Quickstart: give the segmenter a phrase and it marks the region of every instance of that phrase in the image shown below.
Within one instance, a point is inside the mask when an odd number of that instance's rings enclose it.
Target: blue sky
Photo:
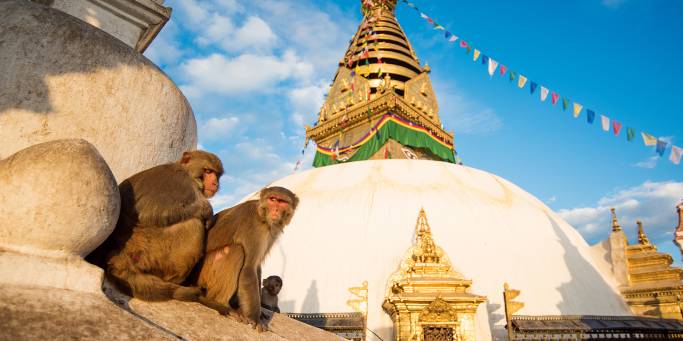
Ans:
[[[420,10],[487,55],[534,81],[594,110],[599,115],[593,126],[586,123],[585,110],[577,120],[559,104],[541,103],[537,92],[530,96],[528,85],[521,90],[500,76],[489,77],[485,67],[430,26],[412,9],[399,2],[397,17],[423,64],[428,61],[445,128],[454,131],[457,149],[465,164],[506,178],[538,197],[574,225],[590,243],[606,237],[609,230],[609,207],[616,207],[625,231],[633,238],[636,219],[642,219],[649,235],[661,249],[677,255],[671,240],[677,220],[674,206],[683,199],[683,166],[669,162],[669,148],[661,159],[638,135],[634,142],[626,142],[625,129],[617,137],[600,129],[600,113],[683,147],[682,101],[683,67],[678,65],[683,58],[683,2],[670,0],[484,1],[413,1]],[[185,0],[165,2],[174,9],[172,19],[145,54],[158,65],[183,89],[197,116],[200,147],[219,154],[227,169],[215,206],[225,207],[276,179],[291,174],[303,146],[304,124],[312,124],[341,57],[361,20],[359,0],[328,1],[322,0]],[[303,161],[306,170],[311,165],[314,148],[310,144]]]

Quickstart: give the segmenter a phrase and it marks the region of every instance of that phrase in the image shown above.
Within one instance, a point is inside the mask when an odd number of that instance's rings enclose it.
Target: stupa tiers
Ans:
[[[386,290],[386,298],[382,306],[394,322],[394,338],[401,341],[429,339],[433,338],[451,340],[457,335],[461,341],[476,340],[475,314],[479,305],[485,301],[486,297],[469,293],[472,282],[453,269],[447,254],[434,242],[424,209],[421,209],[416,226],[416,242],[406,253],[398,271],[390,277]]]
[[[610,260],[613,272],[619,284],[620,292],[635,315],[679,319],[683,319],[683,269],[671,266],[673,260],[670,255],[658,251],[655,245],[651,243],[645,232],[641,221],[637,221],[637,244],[630,244],[619,223],[614,209],[612,209],[612,232],[607,240],[592,247],[607,255],[606,259]]]
[[[306,138],[316,141],[317,151],[313,166],[318,167],[342,162],[388,158],[441,160],[455,163],[453,134],[445,131],[441,124],[438,105],[429,76],[430,66],[421,66],[419,60],[394,15],[397,0],[363,0],[362,7],[364,17],[344,56],[341,60],[325,102],[320,110],[318,121],[314,127],[306,126]]]

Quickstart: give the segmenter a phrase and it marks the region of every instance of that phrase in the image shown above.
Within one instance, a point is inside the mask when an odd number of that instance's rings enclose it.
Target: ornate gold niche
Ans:
[[[393,274],[388,281],[383,308],[391,317],[394,323],[395,341],[406,341],[453,340],[468,341],[476,339],[475,314],[478,307],[487,298],[470,293],[471,280],[467,280],[459,273],[453,270],[451,262],[441,247],[437,246],[434,242],[424,209],[421,209],[416,226],[416,242],[405,254],[398,271]]]

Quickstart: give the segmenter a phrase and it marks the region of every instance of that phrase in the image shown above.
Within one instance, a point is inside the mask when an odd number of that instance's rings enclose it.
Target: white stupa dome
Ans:
[[[279,241],[273,248],[263,268],[263,276],[280,275],[285,282],[279,297],[281,311],[300,313],[323,313],[352,312],[346,301],[353,298],[347,289],[368,280],[368,328],[385,340],[392,340],[393,326],[390,316],[382,310],[386,286],[391,274],[397,270],[405,253],[414,242],[416,219],[421,208],[425,209],[434,240],[449,256],[455,270],[473,281],[471,293],[487,296],[487,301],[479,306],[476,319],[478,340],[488,340],[500,334],[505,323],[502,292],[505,281],[522,293],[516,300],[526,303],[519,315],[632,315],[618,292],[615,280],[604,263],[593,259],[588,244],[575,229],[533,196],[506,180],[484,171],[443,162],[419,160],[377,160],[355,162],[313,169],[278,180],[271,185],[288,187],[300,197],[301,203],[292,221]],[[372,333],[368,332],[368,339],[373,340]]]

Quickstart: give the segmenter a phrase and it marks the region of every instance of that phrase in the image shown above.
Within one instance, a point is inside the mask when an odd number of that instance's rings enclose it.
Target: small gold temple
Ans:
[[[463,275],[454,270],[447,254],[433,240],[425,212],[422,208],[417,219],[416,230],[416,242],[406,253],[398,271],[393,274],[388,281],[383,308],[391,317],[394,323],[394,333],[396,341],[455,340],[476,340],[475,315],[478,305],[485,301],[486,297],[470,293],[471,280],[464,279]]]
[[[618,221],[615,210],[611,208],[612,222],[612,232],[608,239],[597,245],[604,247],[616,278],[620,286],[620,291],[633,313],[642,316],[679,319],[683,321],[683,269],[671,266],[673,260],[670,255],[658,251],[656,246],[652,244],[646,234],[641,221],[637,221],[637,244],[630,244]]]

